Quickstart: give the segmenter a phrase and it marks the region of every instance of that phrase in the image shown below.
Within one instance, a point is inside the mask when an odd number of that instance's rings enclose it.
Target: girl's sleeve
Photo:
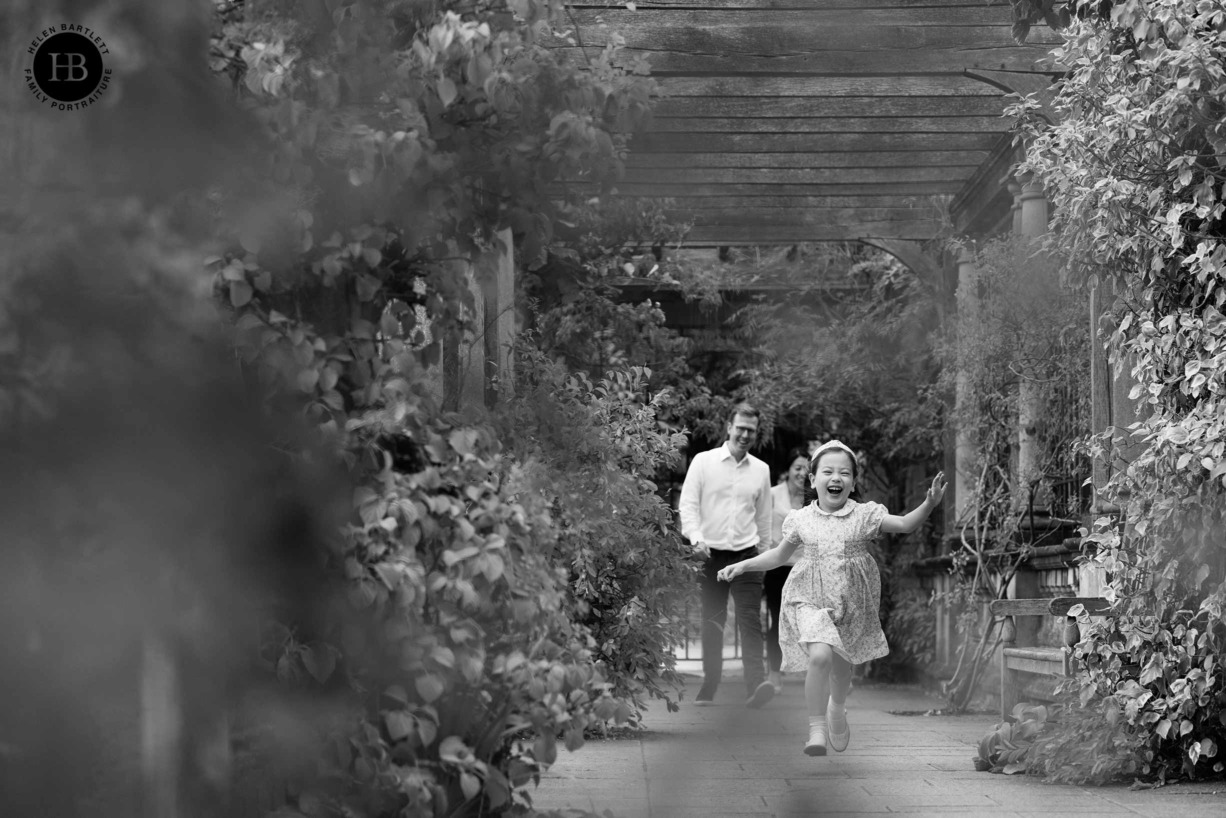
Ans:
[[[888,510],[883,504],[875,502],[868,502],[866,505],[868,511],[865,524],[866,528],[865,533],[865,538],[875,538],[880,532],[880,526],[885,517],[888,516]]]
[[[800,519],[798,515],[804,509],[797,509],[788,513],[782,524],[782,537],[780,545],[790,540],[801,544],[801,538],[799,532],[799,527]]]

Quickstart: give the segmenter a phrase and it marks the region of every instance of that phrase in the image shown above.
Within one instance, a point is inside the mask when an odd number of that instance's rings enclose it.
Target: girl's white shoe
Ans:
[[[841,708],[839,713],[828,711],[829,735],[829,743],[831,748],[837,752],[843,752],[847,748],[850,737],[850,727],[846,717],[846,710]]]
[[[823,756],[827,754],[828,731],[825,719],[822,719],[820,723],[815,723],[812,719],[810,722],[808,743],[804,747],[804,753],[809,756]]]

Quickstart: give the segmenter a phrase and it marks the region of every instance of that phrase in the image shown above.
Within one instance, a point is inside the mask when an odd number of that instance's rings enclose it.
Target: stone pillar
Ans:
[[[967,520],[975,495],[978,473],[978,449],[975,429],[969,424],[974,412],[972,405],[973,391],[969,374],[961,366],[956,374],[955,397],[955,421],[956,425],[954,491],[955,519],[960,524]],[[957,285],[956,296],[959,327],[970,327],[977,320],[978,282],[978,272],[975,265],[973,252],[964,247],[957,261]]]
[[[1048,229],[1048,204],[1040,183],[1028,180],[1023,180],[1019,199],[1020,205],[1020,225],[1022,234],[1031,238],[1035,238],[1045,235]]]
[[[1105,314],[1104,295],[1101,283],[1091,286],[1089,302],[1090,362],[1091,429],[1096,434],[1113,425],[1112,406],[1113,378],[1106,351],[1098,335],[1101,318]],[[1092,464],[1092,483],[1094,494],[1092,512],[1097,515],[1109,510],[1100,498],[1099,491],[1110,476],[1110,463],[1102,458],[1095,458]]]
[[[512,350],[516,332],[514,251],[512,232],[509,228],[500,231],[498,237],[501,245],[482,279],[482,286],[484,314],[485,404],[492,409],[501,397],[513,394],[513,359]]]
[[[452,262],[454,274],[466,283],[472,297],[472,309],[465,311],[464,317],[472,329],[462,330],[451,328],[443,340],[443,374],[444,396],[443,407],[445,411],[470,410],[485,404],[484,340],[481,329],[484,325],[485,307],[484,294],[470,262],[465,259]]]
[[[1042,392],[1039,384],[1024,378],[1019,382],[1018,409],[1018,451],[1016,484],[1023,510],[1027,501],[1030,487],[1041,479],[1040,463],[1041,453],[1039,445],[1038,433],[1043,411]],[[1021,235],[1030,239],[1038,239],[1047,232],[1048,211],[1047,203],[1040,185],[1028,179],[1021,179],[1018,199],[1019,215],[1014,221],[1021,226]]]
[[[1022,188],[1020,183],[1015,180],[1010,180],[1007,184],[1007,189],[1012,197],[1011,216],[1011,232],[1015,235],[1019,235],[1023,233],[1022,223],[1021,194]]]

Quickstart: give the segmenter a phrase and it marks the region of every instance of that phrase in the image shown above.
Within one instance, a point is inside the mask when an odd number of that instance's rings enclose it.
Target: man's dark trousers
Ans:
[[[745,572],[729,582],[718,581],[716,574],[724,567],[755,556],[758,550],[753,546],[737,551],[712,549],[701,574],[702,628],[702,644],[704,683],[703,689],[713,695],[722,675],[724,632],[727,615],[727,600],[731,591],[740,636],[745,682],[750,696],[765,679],[763,656],[763,640],[760,616],[764,572]]]

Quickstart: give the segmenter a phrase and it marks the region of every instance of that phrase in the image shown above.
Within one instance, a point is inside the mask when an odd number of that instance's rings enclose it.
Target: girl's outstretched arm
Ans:
[[[946,488],[943,472],[940,472],[935,476],[924,500],[918,507],[903,516],[893,515],[886,515],[881,522],[880,532],[890,534],[907,534],[917,530],[943,498]]]
[[[785,538],[779,545],[750,559],[735,563],[720,570],[717,574],[717,579],[721,581],[730,581],[745,571],[764,571],[779,567],[788,560],[800,542],[798,538],[791,539]]]

